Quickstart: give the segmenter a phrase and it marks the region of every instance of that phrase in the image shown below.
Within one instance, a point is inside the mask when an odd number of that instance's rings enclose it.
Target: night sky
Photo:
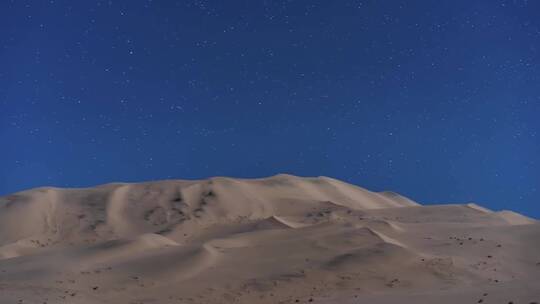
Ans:
[[[422,203],[461,203],[473,201],[493,209],[510,209],[540,218],[540,1],[258,1],[16,1],[0,1],[0,195],[38,186],[80,187],[118,181],[130,182],[176,178],[204,178],[212,176],[259,177],[283,173],[305,176],[330,176],[374,190],[394,190]]]

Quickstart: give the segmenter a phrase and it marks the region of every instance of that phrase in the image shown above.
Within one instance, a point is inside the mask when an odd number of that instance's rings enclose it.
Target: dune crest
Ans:
[[[39,188],[0,197],[0,302],[51,303],[180,303],[351,303],[363,299],[376,303],[392,303],[395,298],[416,303],[419,298],[441,297],[441,303],[451,303],[469,296],[478,290],[529,301],[539,300],[540,292],[532,282],[540,282],[540,224],[535,220],[510,211],[495,212],[474,204],[423,206],[401,195],[388,191],[377,193],[327,177],[306,178],[281,174],[269,178],[245,179],[218,177],[202,180],[170,180],[132,184],[116,183],[81,189]]]

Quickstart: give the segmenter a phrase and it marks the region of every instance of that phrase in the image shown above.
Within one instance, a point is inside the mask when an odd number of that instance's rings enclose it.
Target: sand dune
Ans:
[[[531,303],[540,301],[540,225],[538,221],[510,211],[495,212],[474,204],[424,206],[393,192],[374,192],[327,177],[305,178],[287,175],[258,179],[237,179],[221,177],[195,181],[173,180],[132,184],[117,183],[82,189],[39,188],[0,197],[0,303],[305,303],[453,303],[460,301],[471,303]]]

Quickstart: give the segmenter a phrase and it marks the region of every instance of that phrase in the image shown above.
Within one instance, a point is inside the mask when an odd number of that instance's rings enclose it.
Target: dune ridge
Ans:
[[[422,299],[440,298],[441,304],[471,298],[475,301],[486,299],[485,293],[527,301],[540,301],[540,261],[540,224],[535,220],[510,211],[495,212],[475,204],[423,206],[394,192],[374,192],[327,177],[306,178],[281,174],[270,178],[246,179],[219,177],[202,180],[170,180],[130,184],[116,183],[81,189],[39,188],[0,197],[0,303],[23,301],[27,303],[270,303],[351,303],[363,299],[376,303],[394,303],[398,297],[403,303],[422,303]]]

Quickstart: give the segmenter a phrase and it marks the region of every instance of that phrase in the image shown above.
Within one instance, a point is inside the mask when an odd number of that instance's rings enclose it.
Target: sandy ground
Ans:
[[[494,212],[473,204],[423,206],[392,192],[376,193],[326,177],[304,178],[287,175],[278,175],[270,178],[246,180],[221,177],[197,181],[164,181],[135,184],[111,184],[85,189],[38,188],[0,198],[0,303],[69,303],[82,304],[105,303],[381,303],[540,303],[540,223],[510,211]]]

